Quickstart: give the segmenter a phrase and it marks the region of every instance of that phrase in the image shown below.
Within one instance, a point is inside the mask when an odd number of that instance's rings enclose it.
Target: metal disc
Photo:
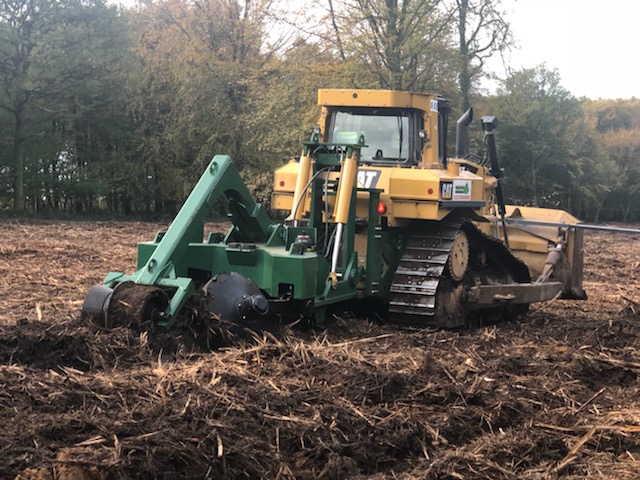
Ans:
[[[205,295],[205,301],[207,309],[224,320],[256,331],[262,329],[258,324],[267,317],[269,310],[269,302],[253,281],[236,272],[223,272],[213,277],[203,288]]]

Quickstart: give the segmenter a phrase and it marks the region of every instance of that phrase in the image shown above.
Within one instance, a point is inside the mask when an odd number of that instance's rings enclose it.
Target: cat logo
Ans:
[[[443,200],[451,200],[453,195],[453,183],[451,182],[442,182],[440,188],[440,198]]]
[[[360,169],[358,171],[357,178],[359,186],[361,185],[364,188],[371,189],[375,188],[380,177],[381,172],[380,170]]]

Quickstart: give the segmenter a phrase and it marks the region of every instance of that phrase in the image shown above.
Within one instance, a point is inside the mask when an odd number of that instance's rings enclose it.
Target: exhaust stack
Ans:
[[[456,158],[465,158],[468,153],[468,128],[473,119],[473,109],[469,108],[457,121],[456,126]]]

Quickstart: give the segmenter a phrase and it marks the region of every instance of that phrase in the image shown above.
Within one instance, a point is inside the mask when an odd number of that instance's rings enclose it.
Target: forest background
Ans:
[[[0,0],[0,213],[52,216],[102,215],[158,218],[174,214],[214,154],[231,155],[257,200],[269,204],[272,170],[300,152],[300,141],[307,138],[320,113],[316,103],[318,88],[386,88],[439,93],[452,101],[452,122],[472,103],[477,115],[496,114],[500,122],[497,140],[506,176],[506,195],[510,203],[564,208],[586,221],[640,221],[640,99],[578,99],[563,87],[559,72],[541,65],[533,69],[509,70],[492,94],[483,89],[487,59],[514,47],[514,39],[500,0],[322,0],[295,10],[290,2],[275,0],[142,0],[126,8],[96,0]],[[481,153],[480,129],[475,125],[472,152]]]

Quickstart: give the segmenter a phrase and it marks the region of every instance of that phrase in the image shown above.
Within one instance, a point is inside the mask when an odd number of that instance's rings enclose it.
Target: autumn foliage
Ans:
[[[500,1],[478,0],[407,0],[396,2],[353,0],[327,0],[293,10],[287,2],[220,0],[145,0],[125,8],[108,5],[99,0],[1,0],[0,5],[0,210],[50,215],[132,215],[138,218],[174,214],[213,154],[231,154],[259,202],[269,203],[272,169],[299,153],[301,143],[317,120],[316,90],[329,87],[390,88],[439,92],[451,99],[455,117],[470,100],[481,114],[497,114],[501,121],[498,140],[507,176],[506,192],[511,202],[562,207],[587,220],[638,220],[638,202],[640,103],[636,100],[579,100],[562,87],[560,75],[543,67],[513,72],[492,96],[483,91],[484,60],[512,44],[512,35]],[[478,138],[475,153],[482,153]]]

